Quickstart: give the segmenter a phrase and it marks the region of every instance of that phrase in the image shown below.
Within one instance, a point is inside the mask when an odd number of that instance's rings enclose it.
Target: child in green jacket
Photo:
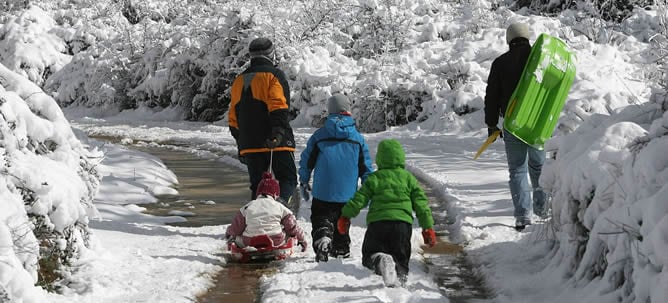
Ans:
[[[416,178],[404,168],[405,164],[405,154],[399,141],[392,139],[387,139],[379,143],[376,157],[377,171],[369,175],[366,181],[353,197],[342,209],[342,214],[337,223],[339,233],[347,233],[350,223],[350,218],[357,216],[361,209],[369,205],[366,221],[368,226],[363,243],[362,251],[363,255],[363,265],[383,277],[385,285],[389,287],[396,286],[397,282],[406,283],[411,250],[411,241],[413,217],[414,211],[421,227],[425,244],[433,246],[436,240],[433,228],[433,219],[426,195],[419,185]]]

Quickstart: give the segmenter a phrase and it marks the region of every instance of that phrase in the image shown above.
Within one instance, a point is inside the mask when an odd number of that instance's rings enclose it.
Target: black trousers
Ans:
[[[376,253],[385,253],[392,256],[396,266],[396,271],[398,276],[406,276],[408,273],[411,250],[411,244],[412,228],[411,224],[401,221],[378,221],[368,225],[363,243],[362,250],[363,257],[362,261],[364,266],[374,271],[375,273],[380,274],[377,265],[377,260],[372,260],[371,256]]]
[[[274,151],[273,155],[272,170],[275,178],[279,181],[280,189],[280,197],[285,203],[289,202],[297,186],[297,175],[295,162],[293,152],[285,151]],[[252,193],[251,199],[255,199],[258,185],[261,180],[263,173],[267,171],[270,163],[270,152],[265,152],[261,153],[250,153],[245,155],[250,182],[250,189]]]
[[[324,237],[329,237],[332,241],[332,246],[330,251],[333,256],[348,254],[350,251],[350,237],[348,233],[344,235],[339,234],[336,225],[338,220],[341,215],[341,210],[346,203],[328,202],[313,198],[312,200],[311,213],[312,231],[311,233],[313,241],[312,243],[316,243],[320,239]],[[315,253],[318,253],[316,245],[312,245]]]

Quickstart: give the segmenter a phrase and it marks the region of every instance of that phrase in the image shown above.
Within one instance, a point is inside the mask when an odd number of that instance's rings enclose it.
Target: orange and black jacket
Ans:
[[[231,101],[229,110],[228,123],[231,132],[237,143],[240,155],[245,155],[249,153],[265,152],[269,151],[266,144],[267,140],[274,135],[278,134],[281,140],[274,151],[294,151],[295,147],[293,131],[289,123],[289,117],[288,113],[290,98],[289,86],[285,74],[280,70],[274,67],[271,61],[264,58],[253,58],[249,67],[233,81],[231,92]]]

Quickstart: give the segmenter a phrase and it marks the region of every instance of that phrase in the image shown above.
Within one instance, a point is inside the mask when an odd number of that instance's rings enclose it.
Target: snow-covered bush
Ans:
[[[359,117],[357,123],[361,130],[367,132],[383,131],[392,126],[404,125],[410,122],[418,120],[418,117],[422,118],[422,103],[431,100],[436,85],[441,81],[429,82],[423,75],[411,73],[411,68],[398,62],[394,64],[388,64],[384,66],[377,66],[371,62],[364,67],[371,70],[367,72],[362,72],[359,77],[359,81],[354,86],[354,93],[359,99],[353,106],[354,116]]]
[[[656,1],[656,9],[654,15],[646,11],[639,11],[637,17],[631,20],[632,23],[636,19],[640,19],[633,28],[635,33],[645,32],[647,36],[645,40],[652,44],[652,46],[649,63],[656,63],[658,67],[656,76],[661,79],[660,84],[664,89],[668,91],[668,1],[664,0],[662,1]],[[644,28],[643,24],[650,24],[650,29]]]
[[[305,124],[317,127],[321,126],[327,114],[326,109],[326,99],[332,94],[338,92],[350,94],[352,88],[361,71],[360,67],[355,60],[344,55],[344,49],[338,45],[332,43],[322,46],[315,46],[302,50],[294,48],[287,48],[288,53],[293,54],[292,65],[286,72],[289,78],[294,79],[291,82],[293,94],[292,99],[295,108],[306,121]],[[358,96],[350,95],[351,101],[356,105]]]
[[[428,42],[438,40],[441,23],[436,23],[448,10],[436,2],[427,0],[415,1],[392,0],[378,1],[338,1],[270,3],[266,1],[215,1],[192,3],[185,1],[82,1],[76,5],[54,1],[35,3],[53,12],[54,27],[47,32],[61,42],[64,53],[72,55],[70,62],[47,80],[45,88],[61,105],[94,107],[109,112],[110,107],[119,110],[141,106],[154,107],[180,106],[186,110],[186,119],[212,121],[222,118],[227,109],[230,83],[248,61],[246,48],[251,38],[268,35],[276,44],[280,67],[287,71],[303,71],[304,57],[307,64],[318,61],[309,59],[315,47],[326,44],[335,62],[342,62],[352,69],[350,76],[361,69],[355,61],[361,58],[378,69],[367,72],[389,72],[384,65],[396,61],[392,57],[416,46],[414,41]],[[307,124],[317,125],[325,113],[307,113],[309,108],[321,105],[332,90],[354,92],[368,79],[360,78],[359,83],[338,71],[333,71],[321,81],[306,78],[309,74],[290,74],[293,96],[294,114],[308,115]],[[420,102],[432,91],[407,87],[402,80],[391,77],[392,84],[384,85],[373,104],[390,102],[386,112],[374,113],[373,117],[383,117],[372,129],[384,129],[386,125],[402,124],[415,120],[420,113]],[[257,9],[270,6],[274,9]]]
[[[484,86],[490,63],[506,46],[500,38],[503,33],[487,29],[503,27],[507,24],[492,24],[499,19],[485,17],[491,12],[518,20],[517,15],[507,8],[508,1],[491,2],[418,0],[273,1],[260,0],[240,1],[115,1],[111,0],[67,2],[49,0],[35,3],[51,12],[55,25],[46,33],[62,40],[65,53],[72,55],[71,61],[47,80],[44,89],[63,106],[82,106],[98,108],[103,112],[141,107],[181,107],[185,114],[184,119],[210,121],[222,119],[228,107],[230,83],[248,62],[247,46],[252,37],[267,36],[276,44],[279,67],[288,73],[292,96],[292,109],[298,125],[318,126],[326,114],[323,105],[329,94],[338,91],[351,94],[357,117],[362,117],[361,130],[376,131],[416,121],[426,121],[434,127],[443,128],[439,124],[472,129],[478,126],[470,121],[483,106]],[[609,49],[601,48],[601,52],[610,53],[615,48],[641,48],[639,42],[657,43],[655,59],[665,60],[662,35],[642,36],[649,32],[637,27],[656,23],[655,33],[662,25],[660,10],[644,11],[638,9],[625,22],[624,28],[637,28],[636,42],[617,32],[619,25],[589,14],[572,10],[563,11],[561,18],[568,27],[558,25],[532,28],[535,32],[549,32],[564,38],[570,45],[584,44],[583,37],[590,41],[609,44]],[[575,99],[581,106],[567,105],[571,120],[560,123],[560,129],[570,133],[582,120],[572,114],[588,107],[595,113],[605,113],[624,104],[615,104],[622,99],[612,95],[604,100],[595,100],[594,105],[584,95]],[[472,53],[466,45],[468,39],[490,41],[490,47]],[[653,78],[645,74],[638,79]],[[664,73],[656,68],[657,76]]]
[[[414,25],[415,15],[411,9],[413,1],[407,0],[383,0],[379,1],[362,1],[361,5],[361,9],[357,9],[352,17],[348,26],[345,30],[351,37],[353,41],[350,46],[350,56],[356,59],[361,58],[373,58],[387,52],[397,52],[403,50],[405,46],[411,40],[412,29]]]
[[[44,302],[43,298],[34,298],[42,292],[25,291],[37,283],[48,289],[57,289],[57,282],[69,270],[72,263],[89,244],[90,232],[88,226],[89,217],[97,214],[93,201],[100,179],[91,156],[97,156],[86,150],[74,135],[70,126],[56,102],[30,81],[0,65],[0,206],[2,210],[0,214],[0,297],[5,296],[11,302]]]
[[[668,259],[663,257],[668,246],[668,206],[665,202],[668,191],[668,155],[664,152],[668,147],[668,116],[665,99],[657,96],[653,101],[640,105],[630,105],[609,115],[593,114],[571,134],[555,138],[549,144],[556,146],[556,159],[547,162],[541,177],[541,185],[552,193],[553,223],[557,231],[555,253],[551,264],[565,272],[575,285],[585,285],[596,279],[603,281],[605,287],[600,294],[616,298],[621,302],[666,302],[668,296],[662,286],[668,281]]]
[[[30,0],[5,0],[7,1],[0,2],[0,11],[6,11],[6,12],[22,10],[22,9],[26,9],[29,5]]]
[[[32,6],[16,17],[10,18],[0,29],[0,63],[26,77],[41,87],[48,77],[59,70],[70,61],[65,42],[59,37],[51,32],[56,25],[55,21],[41,9],[36,6]]]
[[[70,41],[83,41],[82,46],[67,67],[50,79],[46,90],[52,91],[60,104],[93,107],[124,109],[142,106],[163,108],[177,106],[184,108],[188,114],[185,119],[212,121],[219,119],[227,109],[226,90],[247,59],[246,49],[250,34],[252,19],[234,8],[229,3],[223,11],[213,10],[215,3],[186,5],[185,1],[180,4],[189,10],[178,9],[174,1],[165,1],[161,7],[154,2],[137,4],[107,2],[103,1],[98,7],[75,17],[70,14],[71,10],[58,10],[58,20],[71,20],[63,24]],[[128,5],[135,8],[142,17],[134,22],[127,21]],[[86,28],[79,28],[80,24],[93,25]],[[100,33],[106,33],[106,37],[100,37]]]
[[[610,0],[606,1],[592,0],[579,0],[575,1],[569,0],[541,0],[537,1],[523,0],[514,1],[513,6],[517,8],[529,7],[538,13],[547,13],[554,14],[567,9],[572,9],[582,11],[588,15],[601,18],[610,21],[619,22],[631,15],[635,7],[645,7],[657,2],[652,0]]]

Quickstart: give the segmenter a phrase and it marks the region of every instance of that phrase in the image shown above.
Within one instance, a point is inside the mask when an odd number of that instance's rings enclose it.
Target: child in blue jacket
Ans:
[[[335,232],[335,225],[341,214],[341,210],[346,203],[356,192],[359,179],[363,182],[372,171],[372,166],[368,148],[363,137],[357,130],[350,112],[350,101],[345,95],[335,94],[328,99],[328,116],[323,127],[319,129],[309,138],[306,148],[301,154],[299,173],[299,177],[302,196],[307,201],[312,194],[311,214],[313,247],[316,257],[316,261],[328,262],[328,257],[349,257],[350,251],[350,238],[348,233],[342,234]],[[309,183],[313,171],[313,178],[312,192]]]

